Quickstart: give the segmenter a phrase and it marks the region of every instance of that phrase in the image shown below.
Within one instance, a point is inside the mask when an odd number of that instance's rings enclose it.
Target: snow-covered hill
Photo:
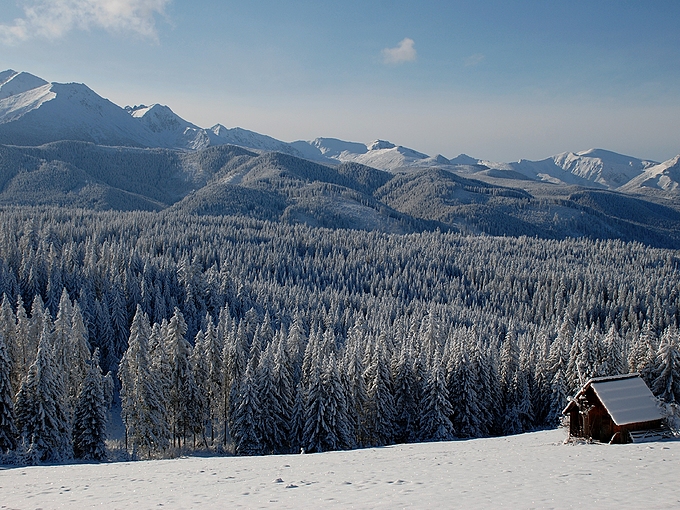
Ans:
[[[311,141],[296,141],[291,144],[306,158],[325,162],[354,162],[373,167],[379,169],[389,171],[411,167],[435,167],[450,166],[451,162],[440,154],[432,158],[426,154],[402,146],[398,146],[384,140],[376,140],[368,144],[353,142],[348,142],[332,138],[317,138]]]
[[[0,469],[3,505],[9,508],[159,508],[250,508],[269,507],[302,509],[335,506],[342,508],[572,508],[588,502],[602,508],[674,508],[680,504],[676,473],[680,472],[680,442],[674,441],[632,445],[564,444],[565,431],[561,429],[506,437],[452,442],[398,445],[380,448],[316,454],[255,457],[192,457],[169,460]]]
[[[639,175],[646,169],[656,164],[655,162],[647,161],[619,154],[601,149],[592,149],[577,153],[565,152],[539,161],[522,160],[511,163],[482,162],[483,164],[493,169],[517,172],[532,179],[556,183],[571,184],[609,189],[617,189]]]
[[[660,164],[649,167],[641,174],[624,185],[620,190],[628,192],[638,192],[645,188],[676,192],[680,190],[680,155]]]
[[[304,157],[292,144],[286,143],[271,137],[238,127],[229,129],[220,124],[218,124],[207,130],[211,145],[220,145],[229,144],[259,151],[276,152],[280,152],[298,157]]]

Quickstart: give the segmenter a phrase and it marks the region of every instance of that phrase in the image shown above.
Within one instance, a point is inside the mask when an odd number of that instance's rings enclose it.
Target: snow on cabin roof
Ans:
[[[591,380],[591,386],[609,413],[615,424],[619,426],[662,419],[661,414],[657,407],[655,398],[645,383],[639,376],[623,378],[603,378]]]
[[[567,414],[572,406],[576,404],[576,399],[591,386],[616,425],[625,425],[633,423],[647,422],[662,419],[660,412],[657,407],[655,398],[645,383],[640,377],[638,373],[620,375],[595,378],[591,379],[580,389],[575,398],[571,400],[563,412]]]

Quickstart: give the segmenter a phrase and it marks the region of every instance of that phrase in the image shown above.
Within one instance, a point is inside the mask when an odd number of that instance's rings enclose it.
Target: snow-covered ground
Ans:
[[[255,457],[196,457],[156,461],[14,468],[0,470],[0,508],[197,508],[318,508],[322,507],[381,508],[489,508],[496,507],[519,508],[573,507],[622,508],[680,508],[680,442],[673,441],[633,445],[563,444],[565,430],[553,430],[509,437],[451,442],[401,445],[381,448],[319,454]]]

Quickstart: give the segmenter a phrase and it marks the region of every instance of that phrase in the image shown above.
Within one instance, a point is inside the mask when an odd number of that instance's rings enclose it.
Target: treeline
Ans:
[[[99,368],[88,352],[99,350],[103,369],[114,373],[130,451],[138,455],[161,455],[179,446],[261,453],[326,450],[413,441],[514,433],[556,423],[568,395],[591,376],[640,371],[657,394],[669,401],[679,400],[678,297],[679,262],[676,251],[652,249],[631,242],[578,240],[550,241],[527,238],[469,237],[437,232],[403,236],[291,226],[230,217],[189,217],[168,213],[96,213],[79,210],[17,208],[0,210],[0,292],[4,293],[2,323],[10,391],[1,400],[8,416],[14,412],[14,440],[1,448],[35,452],[35,462],[74,454],[75,398],[82,393],[84,376],[55,384],[54,399],[64,401],[61,445],[55,450],[35,448],[19,397],[32,372],[42,374],[37,360],[64,378],[71,359],[56,340],[60,311],[70,302],[70,324],[82,323],[88,350],[77,358],[96,373]],[[34,353],[17,363],[17,352]]]

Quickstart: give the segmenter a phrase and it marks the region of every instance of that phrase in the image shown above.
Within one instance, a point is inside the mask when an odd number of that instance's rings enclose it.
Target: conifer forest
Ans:
[[[231,216],[195,216],[171,212],[110,212],[14,206],[0,209],[0,451],[7,462],[32,463],[106,459],[110,455],[112,423],[120,423],[125,436],[116,439],[127,458],[158,458],[197,450],[240,455],[329,451],[399,443],[512,434],[558,425],[568,397],[591,377],[639,371],[654,393],[668,404],[680,403],[680,258],[677,251],[616,240],[473,236],[438,231],[402,234],[319,228]]]

